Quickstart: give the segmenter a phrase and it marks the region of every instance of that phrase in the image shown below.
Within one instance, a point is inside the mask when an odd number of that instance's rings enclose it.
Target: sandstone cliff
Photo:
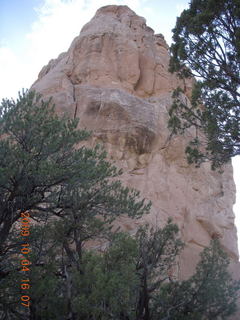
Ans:
[[[235,188],[231,163],[226,165],[223,173],[213,172],[207,162],[199,169],[188,165],[185,158],[184,149],[191,132],[182,137],[169,138],[170,133],[167,128],[168,110],[171,104],[171,94],[174,88],[181,86],[184,90],[186,100],[193,82],[181,82],[173,75],[168,72],[169,51],[163,35],[157,34],[147,26],[144,18],[138,16],[126,6],[109,6],[99,9],[91,21],[84,26],[79,36],[74,39],[68,51],[61,54],[42,69],[37,80],[32,87],[43,94],[46,98],[52,96],[59,113],[67,112],[70,116],[80,118],[80,127],[92,130],[93,136],[89,144],[99,142],[103,143],[110,156],[118,166],[123,168],[124,173],[121,178],[124,183],[140,190],[143,197],[153,201],[152,213],[137,223],[149,222],[155,225],[162,225],[170,215],[180,227],[182,237],[187,245],[180,262],[179,277],[187,277],[193,270],[203,247],[209,244],[210,239],[217,235],[232,259],[232,268],[238,259],[237,238],[232,207],[235,200]],[[137,226],[127,220],[122,222],[127,230],[133,233]]]

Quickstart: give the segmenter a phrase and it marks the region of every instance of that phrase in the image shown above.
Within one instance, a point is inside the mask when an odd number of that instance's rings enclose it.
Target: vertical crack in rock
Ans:
[[[76,118],[78,106],[78,103],[76,99],[75,85],[73,84],[72,83],[73,87],[73,100],[75,104],[74,116],[74,120]]]

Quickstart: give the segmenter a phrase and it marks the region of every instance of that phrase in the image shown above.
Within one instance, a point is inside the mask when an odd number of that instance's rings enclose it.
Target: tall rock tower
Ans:
[[[235,188],[231,163],[225,165],[223,173],[211,170],[209,163],[205,163],[199,168],[187,164],[184,149],[191,135],[191,130],[183,136],[171,138],[167,127],[168,111],[172,102],[171,96],[174,89],[180,85],[186,94],[182,98],[187,100],[192,86],[192,80],[183,82],[168,72],[169,54],[168,46],[161,34],[154,34],[153,30],[147,26],[144,18],[138,16],[126,6],[117,6],[111,5],[99,9],[93,19],[83,27],[79,36],[74,39],[68,51],[61,54],[42,69],[37,80],[32,87],[46,98],[52,96],[59,113],[67,112],[69,116],[80,118],[79,127],[90,129],[93,133],[88,145],[103,143],[109,156],[124,172],[121,178],[124,184],[140,190],[143,197],[153,202],[151,213],[134,224],[128,219],[122,221],[124,228],[130,232],[134,232],[138,224],[148,222],[154,225],[162,226],[170,215],[179,226],[182,238],[186,242],[186,247],[181,257],[178,273],[179,278],[188,277],[193,271],[203,248],[208,245],[211,238],[218,236],[222,245],[232,259],[232,272],[236,271],[238,258],[237,237],[232,208],[235,200]]]

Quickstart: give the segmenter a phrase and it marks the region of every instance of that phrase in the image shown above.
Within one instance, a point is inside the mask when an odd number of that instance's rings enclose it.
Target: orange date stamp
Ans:
[[[31,250],[30,251],[30,246],[28,240],[29,235],[30,237],[30,215],[29,211],[26,211],[21,213],[20,224],[21,222],[20,234],[24,239],[24,243],[21,244],[21,253],[22,257],[20,261],[21,267],[21,272],[24,272],[24,279],[21,280],[21,284],[20,286],[22,291],[21,300],[21,304],[25,307],[29,308],[30,306],[30,295],[29,297],[30,281],[28,277],[27,278],[27,274],[30,270],[30,267],[31,263],[28,257],[29,254]]]

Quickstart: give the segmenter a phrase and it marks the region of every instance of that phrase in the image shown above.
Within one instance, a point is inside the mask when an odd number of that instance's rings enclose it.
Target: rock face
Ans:
[[[226,165],[223,173],[212,172],[208,163],[197,169],[186,162],[184,150],[191,133],[169,140],[170,133],[167,127],[168,110],[172,102],[171,93],[177,86],[181,86],[186,94],[182,97],[187,100],[193,81],[183,82],[168,72],[169,53],[167,45],[162,35],[155,35],[153,30],[147,26],[144,18],[138,16],[126,6],[107,6],[98,10],[92,20],[84,26],[79,36],[74,39],[68,51],[62,54],[42,69],[32,88],[43,94],[45,98],[52,96],[59,113],[67,112],[70,116],[80,118],[79,127],[93,130],[93,136],[89,144],[99,142],[103,143],[111,158],[124,172],[121,178],[124,183],[140,190],[143,197],[152,200],[153,204],[151,213],[135,224],[127,220],[122,222],[125,228],[133,233],[139,223],[148,222],[162,226],[170,215],[179,226],[182,237],[186,244],[186,248],[181,258],[179,272],[179,277],[184,278],[193,272],[200,252],[209,242],[212,237],[218,236],[232,259],[232,269],[238,260],[237,238],[232,207],[235,200],[235,188],[231,163]]]

